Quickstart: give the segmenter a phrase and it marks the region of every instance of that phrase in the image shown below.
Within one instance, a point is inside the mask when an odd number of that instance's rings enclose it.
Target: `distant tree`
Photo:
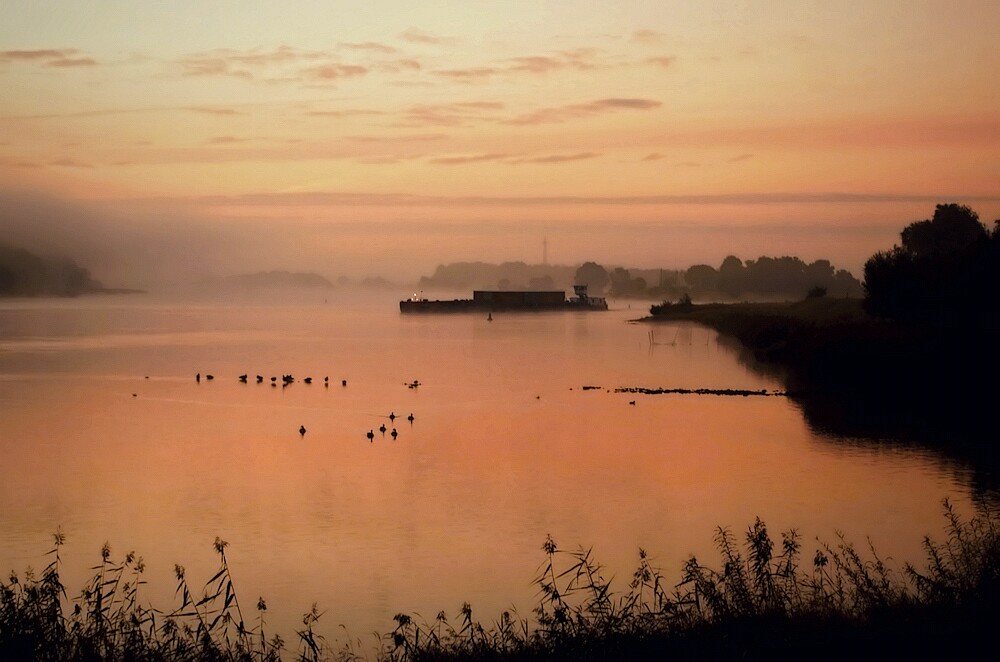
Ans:
[[[610,282],[610,277],[607,271],[601,266],[593,262],[586,262],[577,269],[574,281],[575,284],[587,285],[590,294],[599,295],[605,291]]]
[[[685,281],[695,292],[705,292],[715,290],[718,285],[718,272],[713,267],[703,264],[700,264],[689,267],[683,276]]]
[[[738,257],[730,255],[724,259],[719,269],[718,287],[720,291],[731,296],[737,296],[745,291],[745,268],[743,262]]]

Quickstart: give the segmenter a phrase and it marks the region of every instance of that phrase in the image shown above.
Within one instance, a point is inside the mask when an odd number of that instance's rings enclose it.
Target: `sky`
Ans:
[[[1000,215],[1000,4],[989,0],[794,2],[569,1],[172,2],[6,0],[0,8],[0,218],[9,240],[79,254],[99,277],[143,282],[273,268],[414,278],[445,262],[465,260],[542,262],[544,241],[549,262],[680,268],[701,262],[718,265],[726,255],[826,258],[859,274],[866,257],[897,242],[903,225],[930,216],[937,202],[967,203],[989,224]]]

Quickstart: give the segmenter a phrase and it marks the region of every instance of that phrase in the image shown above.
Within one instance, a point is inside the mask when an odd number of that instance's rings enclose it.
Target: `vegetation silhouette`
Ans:
[[[509,610],[486,624],[474,618],[471,605],[463,604],[454,625],[443,610],[429,622],[416,615],[396,614],[394,629],[380,637],[376,659],[401,662],[424,660],[596,660],[660,658],[683,659],[772,659],[781,654],[826,659],[865,655],[965,657],[991,644],[1000,601],[1000,515],[985,502],[978,503],[974,517],[966,519],[944,500],[945,542],[924,538],[925,564],[896,567],[870,544],[860,550],[841,533],[833,544],[820,542],[809,562],[797,530],[785,531],[777,542],[759,518],[739,537],[726,527],[715,531],[720,567],[704,566],[693,556],[683,565],[679,579],[670,580],[641,548],[637,568],[620,592],[590,549],[561,550],[550,536],[541,547],[545,557],[534,578],[539,601],[528,617]],[[219,558],[219,569],[198,593],[190,586],[183,566],[175,565],[177,607],[164,610],[149,606],[143,595],[145,564],[133,551],[117,562],[104,544],[100,561],[81,593],[70,600],[61,579],[63,534],[57,531],[49,562],[40,577],[29,571],[0,582],[0,655],[5,659],[62,660],[278,660],[287,653],[300,660],[362,660],[351,641],[334,649],[317,628],[323,613],[315,604],[304,614],[294,653],[280,636],[266,632],[266,600],[258,598],[255,615],[245,612],[233,583],[224,541],[217,538],[213,546]]]
[[[1000,221],[996,221],[992,233],[979,221],[978,214],[966,206],[953,203],[937,205],[932,218],[910,224],[901,233],[901,244],[872,256],[865,264],[865,306],[870,313],[902,323],[932,325],[938,327],[971,327],[1000,328]]]

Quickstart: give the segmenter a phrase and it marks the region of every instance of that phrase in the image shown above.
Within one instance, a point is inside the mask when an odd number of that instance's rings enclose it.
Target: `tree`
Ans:
[[[902,245],[875,254],[865,263],[865,307],[873,314],[905,322],[918,322],[939,325],[966,325],[976,320],[994,320],[1000,307],[1000,290],[997,285],[1000,274],[1000,232],[989,233],[979,221],[978,215],[968,207],[956,204],[937,205],[933,218],[909,224],[901,233]]]
[[[713,267],[703,264],[700,264],[689,267],[683,276],[685,281],[695,292],[704,292],[716,289],[718,282],[718,273]]]
[[[586,262],[577,269],[575,276],[574,283],[580,285],[587,285],[590,294],[599,295],[603,293],[610,282],[610,277],[607,271],[601,266],[593,262]]]

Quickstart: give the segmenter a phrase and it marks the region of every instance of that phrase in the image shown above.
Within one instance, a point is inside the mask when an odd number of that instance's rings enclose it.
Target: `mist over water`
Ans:
[[[465,315],[400,315],[396,301],[408,292],[361,293],[338,290],[245,298],[136,296],[0,301],[0,486],[0,560],[7,569],[40,568],[56,526],[67,534],[65,584],[72,595],[80,589],[106,540],[117,558],[133,549],[146,560],[147,598],[160,609],[173,608],[173,563],[184,565],[196,586],[215,572],[214,538],[224,538],[237,591],[247,603],[266,597],[268,629],[290,637],[314,601],[325,614],[319,625],[332,638],[342,623],[355,638],[390,629],[395,612],[455,613],[464,600],[485,620],[514,605],[526,616],[536,601],[531,580],[547,533],[563,547],[591,546],[624,587],[642,546],[671,579],[691,553],[712,562],[714,527],[729,526],[739,536],[758,515],[775,531],[798,527],[805,541],[833,540],[837,529],[862,545],[866,535],[893,562],[921,559],[920,540],[941,533],[940,500],[948,496],[961,506],[971,500],[968,474],[925,451],[836,440],[811,431],[795,404],[787,398],[614,394],[615,387],[775,390],[782,384],[750,369],[713,331],[687,324],[647,327],[626,322],[645,313],[645,305],[614,302],[607,313]],[[398,429],[397,440],[378,429]]]

